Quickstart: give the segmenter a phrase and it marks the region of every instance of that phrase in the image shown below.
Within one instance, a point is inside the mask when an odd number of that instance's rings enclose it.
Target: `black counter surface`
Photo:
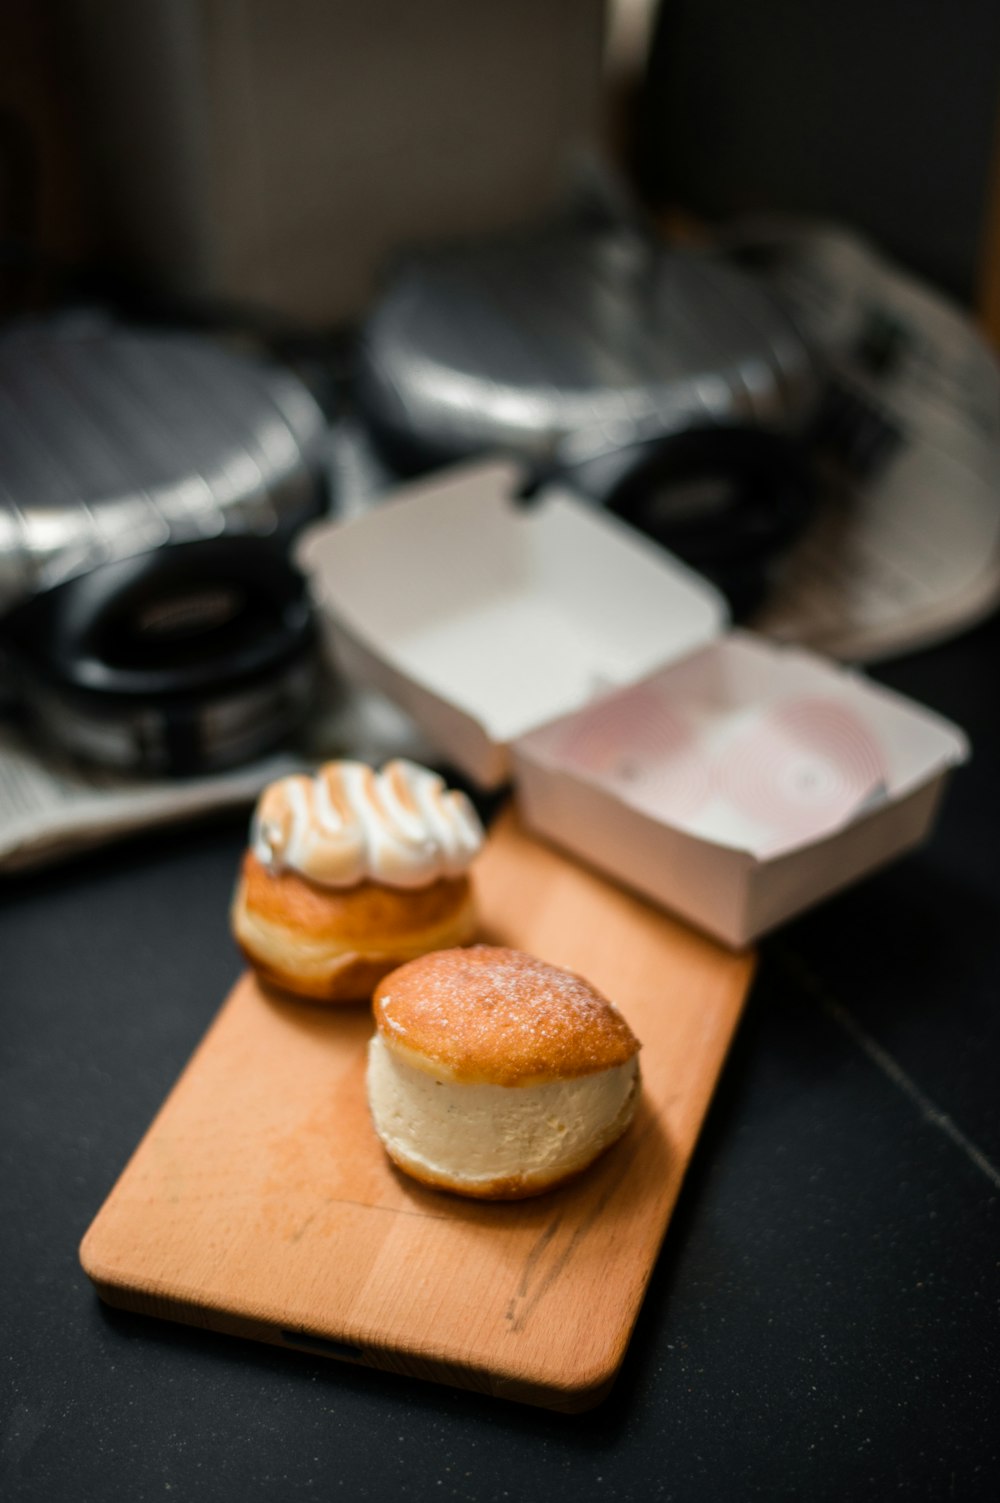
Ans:
[[[749,1006],[714,1101],[616,1387],[601,1409],[570,1418],[103,1309],[76,1261],[80,1238],[241,968],[225,919],[246,818],[148,836],[43,873],[0,882],[3,1339],[0,1345],[0,1495],[9,1500],[170,1499],[642,1500],[651,1499],[997,1499],[1000,1487],[1000,619],[957,640],[879,669],[874,676],[956,720],[973,737],[973,762],[955,776],[930,844],[767,940]]]

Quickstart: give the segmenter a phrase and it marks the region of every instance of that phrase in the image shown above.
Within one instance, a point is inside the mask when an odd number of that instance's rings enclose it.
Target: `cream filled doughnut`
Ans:
[[[390,1158],[400,1169],[428,1185],[479,1198],[519,1198],[539,1193],[577,1175],[623,1134],[633,1116],[639,1092],[638,1042],[617,1010],[582,978],[515,950],[481,945],[423,956],[383,978],[374,998],[376,1031],[369,1048],[366,1090],[374,1127]]]

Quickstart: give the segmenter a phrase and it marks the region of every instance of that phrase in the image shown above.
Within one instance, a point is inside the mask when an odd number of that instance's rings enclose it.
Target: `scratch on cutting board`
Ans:
[[[563,1214],[561,1210],[546,1224],[530,1250],[524,1264],[516,1295],[510,1302],[509,1312],[513,1311],[515,1300],[526,1296],[538,1261],[556,1234],[562,1222]]]
[[[779,953],[787,969],[814,997],[834,1021],[846,1031],[870,1061],[915,1104],[928,1124],[942,1132],[959,1150],[996,1187],[1000,1191],[1000,1171],[975,1144],[964,1134],[947,1113],[941,1111],[895,1059],[861,1025],[849,1010],[825,987],[801,958],[793,952],[784,947]]]
[[[516,1292],[508,1302],[506,1317],[510,1330],[515,1333],[523,1332],[532,1314],[568,1264],[586,1235],[602,1213],[627,1173],[629,1160],[621,1167],[620,1178],[612,1182],[574,1229],[566,1244],[540,1275],[535,1288],[531,1287],[544,1254],[554,1239],[563,1221],[563,1212],[559,1212],[544,1226],[526,1258]]]
[[[361,1209],[415,1218],[424,1220],[447,1221],[452,1218],[443,1213],[436,1213],[404,1206],[365,1201],[338,1196],[327,1197],[326,1203],[354,1207]]]

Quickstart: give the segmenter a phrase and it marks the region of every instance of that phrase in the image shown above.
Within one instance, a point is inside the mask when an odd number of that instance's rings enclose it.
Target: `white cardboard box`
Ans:
[[[522,737],[515,749],[517,793],[528,824],[734,947],[742,947],[786,919],[920,842],[930,827],[947,770],[966,756],[965,740],[955,727],[895,695],[806,652],[776,646],[749,633],[733,633],[603,702]]]
[[[462,466],[396,491],[395,497],[351,522],[321,524],[306,535],[298,548],[338,667],[377,686],[402,706],[452,761],[484,788],[500,786],[511,773],[510,747],[519,736],[712,641],[725,626],[726,606],[706,582],[623,525],[555,491],[540,504],[524,507],[514,500],[523,474],[513,463],[491,462]]]
[[[399,490],[395,498],[356,520],[313,528],[299,547],[338,667],[388,692],[453,763],[484,787],[496,787],[514,771],[518,801],[529,826],[737,948],[920,841],[929,829],[946,774],[968,755],[962,732],[939,717],[820,658],[727,628],[725,604],[705,581],[624,525],[556,491],[527,507],[515,499],[520,473],[513,464],[471,464]]]

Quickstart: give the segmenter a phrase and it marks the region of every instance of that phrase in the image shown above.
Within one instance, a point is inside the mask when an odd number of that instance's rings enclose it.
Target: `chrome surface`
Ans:
[[[326,422],[311,395],[293,374],[189,333],[137,332],[88,322],[58,326],[22,325],[0,336],[0,612],[40,591],[102,564],[167,544],[232,533],[263,535],[294,529],[321,509]]]
[[[363,410],[389,447],[421,464],[499,448],[536,461],[582,463],[630,445],[692,426],[737,422],[784,432],[802,422],[817,400],[817,380],[812,358],[789,318],[763,286],[712,252],[667,249],[629,229],[557,230],[527,238],[414,255],[399,266],[363,330],[357,386]]]

